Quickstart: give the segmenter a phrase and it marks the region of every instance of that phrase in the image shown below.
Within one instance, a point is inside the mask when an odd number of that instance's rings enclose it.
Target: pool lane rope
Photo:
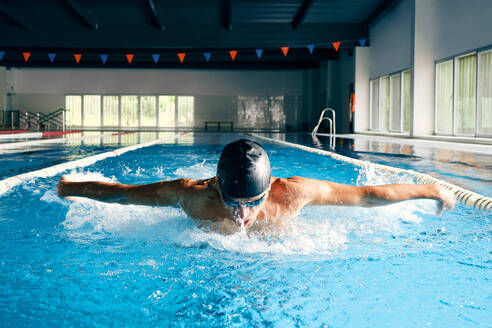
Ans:
[[[82,140],[87,140],[92,139],[112,137],[124,134],[128,134],[129,132],[120,132],[115,133],[109,133],[98,135],[93,135],[77,137],[69,137],[48,139],[28,141],[17,142],[7,143],[0,144],[0,150],[12,149],[16,149],[22,147],[35,146],[45,144],[61,143]],[[136,132],[130,132],[131,134]]]
[[[2,195],[11,189],[29,179],[40,177],[44,178],[54,176],[64,171],[87,166],[104,159],[112,157],[116,157],[130,151],[150,146],[177,138],[187,133],[186,131],[182,133],[155,140],[121,148],[103,153],[68,162],[56,165],[42,169],[21,174],[1,180],[0,181],[0,195]]]
[[[347,162],[360,167],[371,165],[383,172],[396,175],[402,173],[408,174],[415,178],[419,183],[428,184],[437,184],[450,191],[453,192],[457,200],[461,203],[468,206],[481,210],[492,212],[492,198],[490,198],[449,183],[426,174],[411,170],[397,168],[389,166],[356,159],[328,151],[305,146],[285,141],[273,139],[255,134],[248,134],[256,138],[291,147],[314,153],[333,158],[340,161]]]

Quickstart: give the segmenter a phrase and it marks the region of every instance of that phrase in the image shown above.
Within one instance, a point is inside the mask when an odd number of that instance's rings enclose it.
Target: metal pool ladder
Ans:
[[[319,127],[321,124],[323,120],[328,120],[329,124],[329,148],[332,150],[336,149],[335,148],[335,133],[336,129],[335,114],[335,110],[327,107],[328,108],[323,109],[320,116],[319,120],[317,124],[313,130],[311,136],[312,134],[313,139],[317,140],[316,134],[317,134]],[[332,113],[332,118],[328,117],[330,115],[324,116],[327,111],[331,113]]]

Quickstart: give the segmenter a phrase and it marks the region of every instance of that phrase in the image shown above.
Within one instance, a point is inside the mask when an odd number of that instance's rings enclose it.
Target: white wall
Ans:
[[[236,71],[218,70],[211,71],[201,70],[172,70],[130,69],[10,69],[12,87],[7,91],[11,96],[11,109],[18,109],[36,112],[49,112],[64,107],[65,94],[148,94],[191,95],[195,96],[195,127],[202,127],[205,120],[236,120],[238,96],[284,96],[284,108],[287,119],[286,123],[296,129],[300,127],[296,119],[301,116],[302,105],[299,100],[302,96],[303,90],[303,70],[264,71],[240,70]]]
[[[492,45],[492,0],[473,0],[469,1],[453,0],[415,0],[415,21],[413,57],[414,61],[413,80],[413,124],[411,124],[411,135],[430,135],[434,133],[435,80],[435,62],[442,59]]]
[[[0,110],[6,109],[7,101],[6,102],[7,82],[7,71],[4,67],[0,67]]]
[[[371,26],[369,30],[371,53],[370,77],[373,78],[410,68],[411,62],[411,36],[412,20],[411,9],[413,0],[401,0],[387,12],[381,14]]]
[[[302,90],[302,70],[276,71],[233,71],[181,70],[129,69],[11,69],[14,73],[14,83],[15,93],[46,94],[89,93],[123,94],[127,93],[148,94],[210,95],[267,95],[300,94]]]
[[[434,133],[434,114],[435,62],[447,58],[492,45],[492,0],[401,0],[397,4],[377,18],[370,28],[370,50],[365,51],[356,50],[356,95],[357,99],[356,122],[356,131],[367,131],[369,124],[369,106],[368,85],[362,80],[380,76],[410,68],[412,69],[412,87],[410,136],[417,136],[430,135]]]
[[[370,63],[371,47],[357,47],[355,50],[355,87],[356,103],[354,117],[354,131],[356,132],[369,131],[369,122],[370,118],[369,114],[370,92],[369,82],[370,76]]]
[[[426,22],[426,30],[430,29],[435,31],[434,48],[434,59],[437,60],[463,53],[478,48],[492,45],[492,1],[488,0],[432,0],[433,6],[432,11],[433,15],[430,20]],[[421,5],[429,0],[418,0]]]

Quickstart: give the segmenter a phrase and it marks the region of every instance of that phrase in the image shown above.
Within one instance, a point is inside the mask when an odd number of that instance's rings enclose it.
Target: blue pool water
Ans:
[[[491,280],[491,214],[460,206],[440,217],[435,216],[435,202],[427,200],[411,201],[380,208],[312,207],[304,209],[297,218],[282,228],[262,233],[237,232],[231,235],[224,235],[204,229],[178,209],[108,204],[87,200],[75,202],[59,199],[55,193],[58,176],[29,181],[0,197],[0,308],[1,326],[14,327],[50,326],[97,327],[113,326],[212,327],[484,327],[490,326],[492,305]],[[202,178],[213,176],[220,150],[238,135],[197,135],[191,143],[155,145],[104,160],[70,174],[76,179],[104,179],[126,183],[146,183],[183,177]],[[360,168],[300,150],[263,143],[270,157],[273,175],[283,177],[298,175],[352,184],[373,184],[412,181],[408,176],[391,177],[375,172],[372,167]]]

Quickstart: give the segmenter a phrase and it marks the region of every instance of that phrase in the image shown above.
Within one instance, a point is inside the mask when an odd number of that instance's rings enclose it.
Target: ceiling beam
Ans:
[[[150,8],[153,18],[154,23],[157,29],[164,31],[166,28],[164,24],[162,22],[158,14],[158,12],[153,0],[147,0],[147,2]]]
[[[232,30],[232,0],[222,0],[221,3],[221,19],[222,23],[221,25],[227,30]]]
[[[383,0],[376,8],[375,10],[371,12],[361,24],[362,29],[366,30],[373,21],[382,13],[390,8],[400,0]]]
[[[0,13],[8,19],[10,23],[25,30],[30,30],[32,27],[32,25],[24,22],[20,19],[11,13],[11,12],[4,4],[0,3]]]
[[[99,29],[98,28],[98,22],[97,20],[94,16],[91,10],[87,10],[85,9],[81,6],[80,5],[77,0],[67,0],[67,2],[80,18],[84,21],[87,26],[95,30]]]
[[[304,0],[300,6],[293,20],[292,19],[291,25],[295,31],[304,18],[306,14],[312,3],[312,0]]]

